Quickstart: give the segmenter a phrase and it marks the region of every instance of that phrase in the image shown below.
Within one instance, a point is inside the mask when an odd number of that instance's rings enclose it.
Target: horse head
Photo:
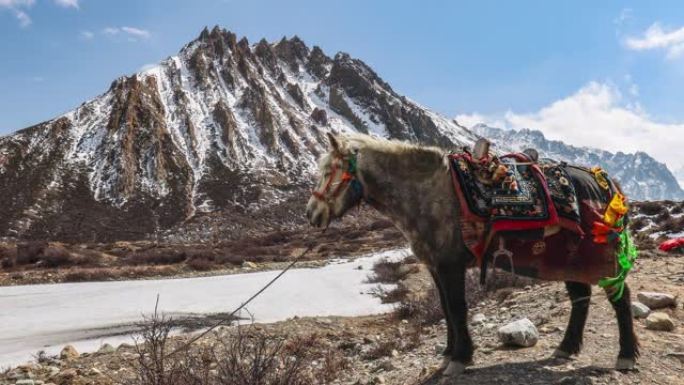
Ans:
[[[351,208],[360,203],[363,198],[363,186],[358,177],[357,163],[358,149],[351,147],[348,141],[328,133],[328,137],[330,144],[329,152],[323,155],[319,161],[319,173],[317,182],[307,205],[306,214],[309,221],[314,227],[327,227],[332,220],[341,217]]]

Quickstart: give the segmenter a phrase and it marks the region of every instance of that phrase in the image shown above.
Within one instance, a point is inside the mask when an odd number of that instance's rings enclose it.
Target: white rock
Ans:
[[[660,312],[654,312],[649,315],[646,319],[646,328],[651,330],[668,331],[672,331],[675,327],[674,323],[668,314]]]
[[[242,263],[242,267],[245,268],[250,269],[254,269],[258,267],[254,262],[249,261],[245,261]]]
[[[649,307],[640,302],[632,302],[631,306],[633,315],[636,318],[645,318],[649,315],[651,311]]]
[[[670,294],[654,292],[638,292],[637,297],[638,301],[649,307],[651,309],[656,309],[673,306],[676,306],[676,297]]]
[[[486,317],[485,315],[481,313],[476,313],[472,318],[472,323],[475,325],[481,324],[485,322],[486,321]]]
[[[514,346],[529,347],[533,346],[538,342],[539,334],[534,324],[528,318],[524,318],[517,321],[512,322],[498,329],[499,340],[506,345]]]

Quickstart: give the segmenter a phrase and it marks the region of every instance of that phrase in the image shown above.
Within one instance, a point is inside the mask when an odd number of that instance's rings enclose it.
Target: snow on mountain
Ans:
[[[520,151],[526,148],[534,148],[538,150],[541,156],[565,161],[572,163],[589,167],[598,165],[605,169],[609,174],[619,180],[623,189],[630,198],[637,200],[684,200],[684,192],[673,175],[664,164],[660,163],[644,152],[638,152],[634,154],[614,153],[598,149],[583,147],[577,147],[558,141],[546,139],[542,132],[530,129],[512,130],[506,130],[492,127],[482,124],[477,124],[471,129],[474,133],[486,137],[499,145],[501,151]]]
[[[217,27],[204,31],[176,55],[131,76],[116,79],[106,92],[64,115],[0,139],[0,232],[0,236],[85,240],[140,238],[158,230],[177,228],[205,214],[221,213],[233,229],[250,227],[245,223],[260,215],[263,222],[274,220],[276,224],[301,213],[291,207],[293,202],[301,204],[301,190],[309,186],[316,159],[326,145],[325,132],[359,132],[451,148],[472,142],[476,136],[452,122],[395,93],[368,65],[343,53],[328,58],[319,47],[308,48],[297,36],[274,43],[262,40],[255,44]]]

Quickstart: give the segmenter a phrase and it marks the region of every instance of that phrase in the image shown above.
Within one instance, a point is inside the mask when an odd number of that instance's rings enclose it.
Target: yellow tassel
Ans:
[[[614,227],[617,221],[626,213],[628,209],[625,203],[625,198],[622,194],[618,192],[612,198],[604,214],[603,220],[608,226]]]
[[[595,179],[599,185],[599,186],[605,190],[608,190],[610,187],[609,183],[606,177],[607,175],[604,170],[603,171],[601,167],[595,166],[591,168],[591,171],[594,175]]]

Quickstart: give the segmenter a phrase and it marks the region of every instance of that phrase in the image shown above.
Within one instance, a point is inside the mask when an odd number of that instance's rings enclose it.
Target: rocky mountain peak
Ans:
[[[60,117],[0,139],[0,215],[7,220],[0,224],[0,236],[71,240],[75,238],[106,239],[144,238],[153,232],[165,231],[169,234],[188,234],[188,226],[202,226],[206,218],[224,217],[226,236],[262,226],[277,226],[300,222],[301,206],[315,168],[315,161],[326,145],[325,132],[356,132],[454,147],[472,141],[474,136],[446,119],[397,95],[368,65],[341,52],[331,59],[317,45],[310,49],[298,36],[271,42],[262,39],[252,46],[247,39],[219,27],[205,28],[197,38],[153,68],[116,79],[105,93]],[[269,222],[253,221],[256,211]],[[6,188],[19,194],[4,194]]]

